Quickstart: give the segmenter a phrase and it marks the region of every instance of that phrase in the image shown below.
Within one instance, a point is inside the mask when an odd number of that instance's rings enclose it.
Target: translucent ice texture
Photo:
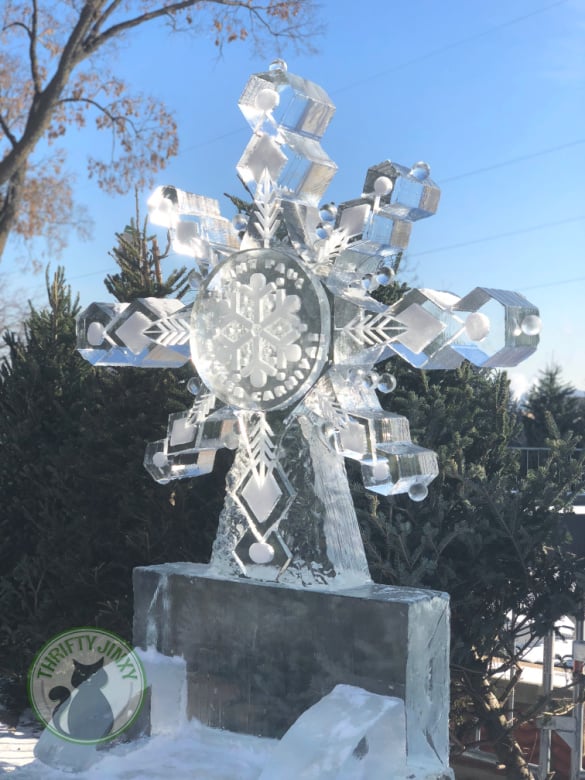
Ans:
[[[501,290],[478,287],[458,302],[455,308],[465,322],[465,341],[459,338],[452,348],[460,355],[477,365],[487,367],[514,366],[529,357],[536,349],[539,340],[540,322],[538,309],[523,296],[517,293]]]
[[[405,327],[405,332],[399,333],[387,347],[416,367],[428,369],[446,369],[458,367],[465,358],[477,366],[490,367],[515,366],[534,352],[539,340],[540,322],[538,309],[519,293],[485,288],[477,288],[461,299],[449,293],[422,289],[409,291],[400,301],[388,308],[386,316],[391,316]]]
[[[479,287],[464,297],[427,289],[411,290],[389,307],[373,299],[371,292],[391,283],[416,221],[436,213],[440,194],[424,161],[407,167],[386,160],[368,169],[361,195],[336,205],[321,199],[337,167],[320,145],[335,108],[323,88],[289,72],[285,63],[277,59],[267,72],[251,75],[238,104],[253,133],[237,165],[238,175],[254,195],[254,203],[230,221],[221,215],[218,201],[170,186],[159,187],[147,202],[152,223],[167,228],[175,251],[192,259],[190,306],[171,300],[145,299],[124,303],[91,304],[78,318],[78,349],[93,365],[175,367],[192,359],[197,373],[188,386],[195,397],[192,409],[170,415],[166,437],[148,445],[144,466],[159,483],[210,473],[219,448],[236,449],[211,564],[220,575],[242,575],[297,585],[339,587],[368,581],[368,570],[344,466],[345,457],[358,461],[366,488],[386,496],[405,492],[415,501],[423,500],[438,470],[436,454],[412,443],[407,419],[381,408],[377,393],[391,392],[396,381],[373,370],[376,363],[396,356],[421,369],[450,369],[466,359],[485,367],[515,365],[536,349],[540,322],[537,309],[519,294]]]
[[[281,739],[264,768],[259,780],[297,780],[302,777],[308,780],[384,780],[402,775],[406,768],[406,730],[404,702],[396,698],[377,695],[349,685],[338,685],[326,696],[302,714]]]
[[[387,412],[381,408],[374,387],[376,378],[361,369],[337,369],[330,372],[331,380],[330,391],[345,414],[327,427],[326,434],[330,446],[339,453],[360,462],[365,488],[381,494],[389,495],[408,492],[413,498],[422,495],[422,491],[438,474],[437,456],[434,452],[412,444],[407,418]],[[319,399],[315,399],[315,408],[323,415],[327,414],[326,408],[321,412]]]
[[[238,173],[245,184],[250,186],[258,184],[265,169],[273,181],[280,198],[297,200],[316,207],[338,168],[324,151],[319,142],[314,139],[283,130],[278,140],[267,135],[253,136],[236,166]]]
[[[318,85],[284,70],[275,70],[252,75],[249,80],[239,100],[239,107],[255,133],[260,131],[275,136],[282,130],[298,133],[318,139],[323,136],[336,109],[324,89]]]
[[[84,358],[94,365],[172,368],[181,366],[189,360],[189,348],[185,333],[185,312],[188,319],[189,313],[180,301],[172,299],[142,298],[127,304],[94,303],[80,313],[77,322],[77,347]]]
[[[231,221],[221,216],[217,200],[181,190],[171,185],[156,188],[148,200],[149,218],[152,223],[169,229],[173,250],[178,254],[189,256],[197,260],[199,264],[206,266],[215,261],[214,249],[222,253],[233,251],[239,246],[237,232]]]
[[[363,192],[367,196],[372,196],[378,200],[380,213],[394,219],[414,221],[434,215],[437,211],[440,195],[440,189],[428,176],[426,169],[414,166],[410,169],[389,161],[385,161],[369,169],[366,175]]]
[[[280,198],[295,200],[316,206],[336,171],[337,167],[320,146],[320,141],[335,110],[325,91],[320,86],[280,69],[253,75],[249,80],[238,104],[254,133],[237,166],[238,174],[247,185],[258,185],[265,171],[269,175]]]

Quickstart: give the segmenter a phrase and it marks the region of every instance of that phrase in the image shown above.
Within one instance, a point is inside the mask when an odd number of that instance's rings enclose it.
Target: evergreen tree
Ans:
[[[2,653],[0,676],[20,678],[32,653],[58,628],[58,614],[63,608],[63,590],[69,590],[68,573],[84,565],[84,545],[77,532],[75,501],[70,483],[71,467],[79,458],[79,424],[84,412],[83,387],[91,371],[75,352],[75,319],[79,305],[65,285],[63,270],[59,269],[51,281],[47,273],[48,308],[41,310],[31,307],[22,339],[9,332],[4,337],[8,352],[0,368],[0,531],[2,542],[0,549],[0,649]]]
[[[386,498],[364,492],[355,480],[353,484],[372,574],[377,582],[439,589],[450,594],[452,615],[451,665],[452,685],[452,736],[462,745],[469,739],[469,727],[482,726],[509,778],[528,779],[532,777],[512,729],[535,716],[538,711],[517,711],[514,723],[510,725],[505,711],[506,695],[497,684],[500,672],[511,670],[514,684],[520,672],[520,636],[542,638],[562,615],[577,614],[583,593],[580,567],[566,547],[567,535],[558,512],[570,505],[572,495],[584,481],[585,462],[575,457],[575,441],[570,437],[552,439],[550,456],[539,470],[521,478],[517,453],[509,447],[518,433],[517,417],[509,397],[509,385],[506,374],[475,369],[465,363],[457,371],[418,371],[396,360],[389,367],[398,378],[397,390],[384,401],[391,410],[409,417],[414,441],[438,452],[441,473],[430,487],[428,499],[416,504],[404,496]],[[541,703],[541,710],[552,707],[551,701]]]
[[[562,434],[573,432],[582,438],[585,434],[585,417],[582,403],[576,395],[574,387],[569,383],[563,382],[561,378],[561,368],[557,366],[551,366],[540,372],[539,379],[529,392],[522,409],[524,426],[527,444],[534,447],[546,447],[549,437],[554,437],[557,430]]]
[[[172,271],[167,278],[163,279],[161,263],[167,257],[170,244],[161,254],[156,236],[147,234],[147,219],[141,224],[137,191],[135,194],[135,218],[131,220],[122,233],[116,233],[117,245],[109,253],[121,270],[115,274],[108,275],[104,282],[107,290],[119,301],[129,301],[142,297],[165,297],[173,295],[178,298],[182,298],[189,288],[187,281],[187,271],[185,267]]]
[[[142,467],[145,443],[165,436],[168,414],[188,407],[191,397],[185,388],[189,373],[133,369],[94,369],[76,353],[75,319],[80,309],[59,269],[51,281],[47,275],[48,307],[43,309],[31,308],[21,339],[7,332],[4,337],[9,352],[0,367],[0,529],[3,542],[0,554],[0,678],[13,680],[17,706],[25,705],[24,677],[35,653],[51,636],[77,625],[102,626],[132,641],[132,569],[136,566],[179,560],[208,561],[224,491],[224,474],[230,458],[219,454],[217,472],[189,482],[158,485]],[[111,291],[129,298],[183,290],[185,270],[162,279],[157,244],[132,222],[118,238],[115,254],[121,272],[109,280]]]

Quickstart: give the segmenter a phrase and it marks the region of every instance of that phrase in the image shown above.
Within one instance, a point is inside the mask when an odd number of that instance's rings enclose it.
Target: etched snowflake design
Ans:
[[[288,294],[274,282],[268,282],[264,274],[255,272],[251,277],[249,286],[236,281],[231,285],[226,298],[220,302],[221,315],[218,322],[218,331],[212,347],[218,360],[229,366],[233,373],[232,380],[248,377],[253,388],[262,388],[266,386],[268,379],[287,369],[288,365],[299,362],[302,357],[302,348],[297,342],[307,327],[297,314],[301,308],[301,300],[298,295]]]
[[[291,254],[275,249],[254,249],[235,254],[217,267],[203,285],[193,309],[191,328],[191,344],[193,361],[205,384],[227,403],[243,409],[265,409],[284,408],[307,392],[317,379],[327,359],[330,336],[330,311],[326,296],[321,287]]]

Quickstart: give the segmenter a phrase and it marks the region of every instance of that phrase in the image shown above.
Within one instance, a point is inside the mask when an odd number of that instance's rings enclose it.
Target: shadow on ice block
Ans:
[[[275,583],[216,577],[202,564],[174,563],[134,569],[134,645],[155,648],[163,655],[184,657],[187,679],[187,715],[209,726],[245,734],[282,739],[282,749],[290,742],[300,716],[340,685],[352,686],[374,694],[403,700],[406,719],[407,774],[393,774],[389,765],[387,778],[443,779],[453,777],[448,767],[449,647],[449,597],[437,592],[370,584],[340,591],[291,588]]]

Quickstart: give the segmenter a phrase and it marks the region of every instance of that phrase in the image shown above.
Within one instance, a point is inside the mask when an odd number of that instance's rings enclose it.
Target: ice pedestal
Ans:
[[[449,778],[448,743],[449,671],[448,667],[449,615],[448,596],[436,592],[371,584],[340,591],[289,587],[271,582],[214,577],[206,565],[179,563],[137,568],[134,572],[134,645],[144,648],[149,644],[164,655],[184,657],[187,674],[187,715],[206,725],[240,733],[280,739],[300,716],[339,685],[350,685],[378,695],[403,699],[406,718],[407,773],[416,778]]]

